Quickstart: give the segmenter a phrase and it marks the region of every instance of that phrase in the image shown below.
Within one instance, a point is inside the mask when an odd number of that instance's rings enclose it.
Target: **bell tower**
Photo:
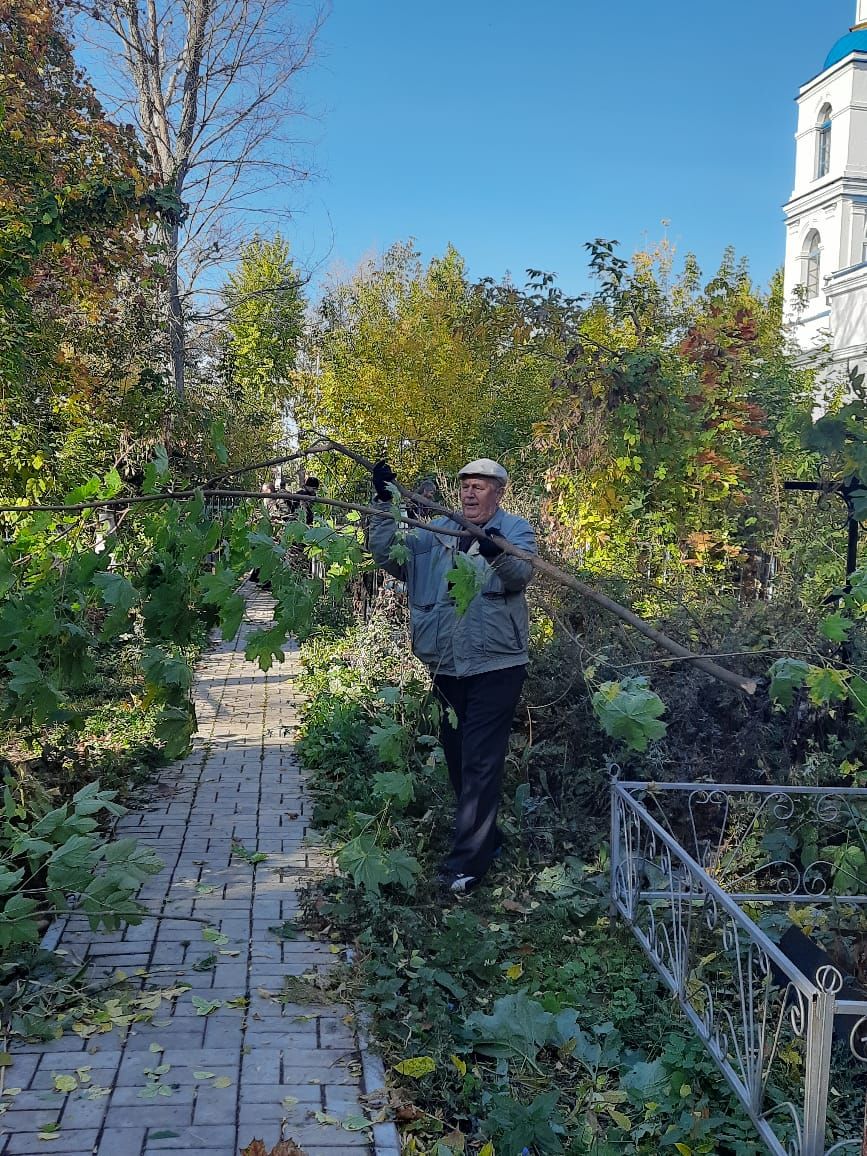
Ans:
[[[830,347],[834,362],[844,370],[856,362],[867,368],[867,0],[857,0],[855,25],[832,47],[821,72],[801,88],[798,97],[795,180],[792,196],[784,208],[787,235],[785,269],[786,320],[792,325],[794,337],[805,354]]]

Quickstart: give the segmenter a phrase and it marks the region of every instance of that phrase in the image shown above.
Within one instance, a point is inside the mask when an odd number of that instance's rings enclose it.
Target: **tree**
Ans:
[[[183,398],[188,357],[188,300],[199,274],[212,264],[231,256],[233,215],[267,189],[307,175],[294,159],[298,150],[288,130],[299,114],[292,82],[309,63],[324,15],[316,8],[307,22],[296,21],[291,0],[96,0],[78,5],[94,24],[105,68],[117,86],[121,105],[133,114],[156,183],[170,187],[187,209],[184,221],[172,221],[166,228],[167,265],[165,287],[170,363],[177,397]]]
[[[529,442],[533,422],[543,416],[550,372],[523,358],[523,350],[506,342],[494,308],[467,280],[461,256],[452,248],[423,268],[411,245],[394,245],[377,264],[362,268],[349,282],[337,286],[325,297],[307,355],[295,417],[300,427],[316,426],[372,459],[386,453],[404,478],[437,470],[453,473],[470,457],[515,451]]]
[[[690,259],[680,280],[669,283],[668,253],[641,254],[630,264],[619,258],[609,242],[591,244],[592,263],[602,285],[580,317],[575,342],[566,352],[555,380],[550,413],[537,430],[537,445],[547,455],[548,520],[565,545],[593,568],[658,578],[678,567],[715,569],[769,529],[773,516],[767,496],[784,461],[788,470],[798,468],[798,417],[810,412],[810,381],[786,354],[780,330],[778,290],[766,297],[754,290],[745,271],[728,255],[716,276],[700,291],[698,270]]]
[[[79,458],[97,443],[115,442],[126,417],[135,425],[159,383],[141,380],[147,347],[152,259],[141,239],[161,199],[148,185],[135,137],[107,117],[82,73],[76,68],[57,5],[49,0],[0,0],[0,193],[0,411],[0,485],[7,494],[45,492],[69,466],[66,482],[75,483],[83,470]],[[83,464],[85,474],[98,467],[92,459]],[[112,427],[100,422],[110,407]]]
[[[214,474],[222,463],[213,458],[212,424],[217,421],[221,432],[220,443],[226,460],[221,465],[231,467],[275,457],[287,436],[286,417],[288,400],[294,396],[295,365],[304,322],[305,305],[300,278],[291,257],[288,243],[278,233],[270,241],[255,237],[242,251],[241,260],[223,287],[224,308],[222,329],[215,336],[213,348],[189,389],[186,404],[177,414],[172,439],[173,458],[186,458],[191,471],[208,461]]]

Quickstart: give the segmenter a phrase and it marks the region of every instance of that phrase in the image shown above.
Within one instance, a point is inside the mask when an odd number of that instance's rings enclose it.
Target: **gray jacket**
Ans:
[[[438,527],[459,530],[459,526],[443,516],[432,521],[429,529],[414,529],[404,538],[409,555],[405,564],[390,560],[389,556],[399,525],[392,517],[372,518],[370,529],[370,549],[377,564],[408,585],[413,652],[433,673],[464,677],[528,663],[528,610],[524,590],[534,571],[530,563],[504,553],[488,563],[473,544],[466,556],[482,575],[482,587],[463,616],[457,614],[448,589],[446,576],[454,567],[458,538],[436,532]],[[485,527],[499,530],[507,540],[528,551],[536,553],[535,534],[528,521],[499,509]],[[386,512],[390,505],[376,502]]]

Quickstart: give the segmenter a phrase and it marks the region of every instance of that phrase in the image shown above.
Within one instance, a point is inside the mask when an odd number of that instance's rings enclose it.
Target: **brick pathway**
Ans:
[[[328,968],[335,960],[327,944],[278,937],[268,929],[293,918],[297,910],[296,883],[325,864],[308,837],[304,780],[292,747],[297,708],[291,680],[298,667],[295,653],[266,675],[243,658],[246,635],[270,617],[270,599],[251,589],[246,619],[235,641],[218,644],[201,661],[195,690],[200,729],[194,753],[162,774],[147,810],[123,818],[118,835],[132,835],[155,848],[167,867],[142,888],[140,898],[162,916],[113,935],[92,935],[80,917],[54,926],[61,950],[89,961],[98,977],[122,971],[151,991],[189,984],[190,990],[161,1002],[149,1020],[83,1038],[71,1032],[50,1044],[15,1047],[4,1085],[23,1089],[2,1099],[11,1106],[0,1118],[0,1156],[46,1153],[110,1156],[236,1155],[256,1137],[264,1140],[268,1153],[279,1138],[292,1138],[311,1156],[398,1156],[394,1126],[379,1124],[366,1133],[344,1129],[341,1122],[364,1113],[360,1097],[382,1086],[382,1065],[360,1048],[343,1008],[323,1002],[280,1002],[268,994],[283,991],[285,979]],[[254,867],[232,852],[233,843],[269,856]],[[57,1077],[73,1075],[80,1087],[66,1093],[55,1090]],[[204,1016],[192,999],[222,1004]],[[202,937],[205,925],[220,932],[218,942]],[[56,1136],[38,1137],[52,1123],[60,1126]],[[228,1006],[241,996],[246,1006]]]

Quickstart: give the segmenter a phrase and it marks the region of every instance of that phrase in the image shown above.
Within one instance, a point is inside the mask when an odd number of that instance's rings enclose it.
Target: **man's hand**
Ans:
[[[372,479],[377,498],[381,501],[388,502],[392,501],[392,493],[387,486],[396,482],[396,475],[387,461],[381,460],[375,463],[372,473]]]
[[[479,549],[479,553],[486,559],[490,561],[504,553],[502,549],[497,543],[495,539],[504,537],[497,529],[489,529],[485,531],[486,537],[478,539]]]

